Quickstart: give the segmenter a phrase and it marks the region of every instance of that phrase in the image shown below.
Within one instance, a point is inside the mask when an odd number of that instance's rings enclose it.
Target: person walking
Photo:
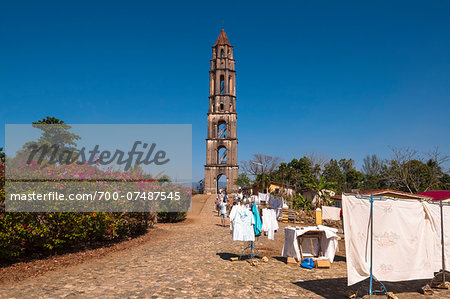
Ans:
[[[217,213],[218,216],[220,216],[220,202],[221,204],[220,198],[221,197],[217,196],[215,202],[215,206]]]
[[[225,227],[227,226],[227,203],[225,199],[224,199],[222,203],[220,205],[220,210],[221,216],[220,214],[221,220],[221,225]]]

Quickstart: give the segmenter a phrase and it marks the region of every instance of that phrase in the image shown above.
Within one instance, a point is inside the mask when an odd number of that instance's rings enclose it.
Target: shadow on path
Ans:
[[[232,253],[216,253],[216,255],[217,255],[222,259],[227,261],[231,261],[231,258],[236,257],[237,257],[238,259],[239,255]]]
[[[363,296],[368,294],[369,286],[369,278],[361,282],[351,286],[347,286],[347,278],[331,278],[329,279],[322,279],[294,282],[294,284],[317,294],[325,298],[347,298],[353,294],[357,294],[357,296]],[[426,279],[424,280],[414,280],[398,282],[383,282],[388,292],[393,292],[394,294],[416,292],[422,287],[426,285],[430,280]],[[374,290],[380,290],[381,286],[378,283],[374,282]]]

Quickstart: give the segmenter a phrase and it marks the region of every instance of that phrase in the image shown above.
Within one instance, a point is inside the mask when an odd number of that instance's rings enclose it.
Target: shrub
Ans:
[[[158,222],[167,223],[172,223],[179,222],[185,220],[186,216],[186,213],[184,212],[158,212],[158,217],[157,215],[158,221]]]
[[[60,249],[95,244],[99,242],[108,242],[121,240],[135,236],[146,231],[147,227],[153,225],[155,218],[154,213],[114,213],[110,212],[94,213],[80,213],[76,212],[66,213],[6,213],[2,212],[0,215],[0,259],[5,260],[25,256],[29,256],[35,253],[42,254],[54,252]]]
[[[300,194],[298,194],[293,200],[293,208],[296,209],[303,209],[308,211],[311,207],[311,205],[312,199],[306,198],[305,198]]]
[[[38,254],[39,256],[72,248],[77,248],[87,245],[97,245],[127,239],[144,232],[156,222],[157,213],[152,212],[100,212],[96,213],[78,212],[56,212],[52,213],[44,212],[35,213],[23,212],[5,213],[5,170],[4,163],[0,163],[0,261],[11,261],[21,257],[28,257]],[[55,165],[42,169],[32,166],[25,174],[40,178],[49,173],[56,179],[69,175],[74,176],[75,171],[81,180],[88,179],[90,174],[97,176],[102,170],[94,169],[90,166],[76,167]],[[141,191],[149,190],[154,182],[145,178],[140,174],[126,173],[108,173],[111,177],[125,181],[137,182],[132,187],[138,186]],[[171,222],[182,221],[187,213],[176,213],[162,212],[158,215],[162,221]],[[100,183],[103,189],[115,191],[116,186],[109,181]],[[189,189],[169,184],[167,188],[189,194]],[[185,202],[166,202],[164,206],[168,211],[176,204],[181,205]],[[71,188],[63,183],[57,183],[66,188]]]

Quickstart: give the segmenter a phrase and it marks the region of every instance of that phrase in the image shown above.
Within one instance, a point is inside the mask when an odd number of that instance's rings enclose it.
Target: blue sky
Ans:
[[[237,70],[238,160],[248,160],[254,152],[272,155],[288,160],[313,152],[332,158],[353,158],[359,167],[365,155],[374,153],[385,159],[390,156],[392,147],[410,147],[424,153],[438,146],[443,154],[450,154],[450,17],[450,1],[304,1],[271,2],[227,1],[159,1],[2,1],[0,11],[0,120],[3,127],[7,123],[29,123],[49,115],[62,119],[67,123],[172,124],[193,124],[193,176],[196,181],[202,177],[205,160],[206,116],[208,105],[208,76],[211,48],[223,26],[234,48]],[[4,129],[0,129],[0,147],[4,146]]]

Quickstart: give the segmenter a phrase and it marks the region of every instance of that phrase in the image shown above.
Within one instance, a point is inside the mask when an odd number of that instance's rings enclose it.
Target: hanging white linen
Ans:
[[[313,230],[317,230],[322,232],[321,245],[322,252],[325,257],[329,259],[331,263],[334,261],[335,253],[339,250],[338,246],[338,242],[337,229],[325,226],[319,225],[320,226],[297,227],[285,227],[285,241],[282,252],[282,257],[295,257],[299,262],[301,258],[298,242],[297,239],[304,234],[309,231]],[[309,242],[304,242],[302,248],[304,253],[307,252],[313,253],[310,247]],[[314,239],[314,255],[318,256],[318,241]]]
[[[433,228],[431,217],[426,209],[426,205],[418,201],[374,200],[373,223],[373,274],[378,280],[387,281],[397,281],[432,278],[435,270],[434,263],[436,252],[436,232]],[[343,195],[343,211],[348,281],[349,286],[370,277],[370,229],[369,225],[370,211],[370,202],[367,198],[363,199],[352,195]]]
[[[322,219],[327,220],[340,220],[340,213],[341,209],[336,207],[326,206],[322,206]]]
[[[266,209],[266,208],[262,210],[262,231],[263,231],[268,234],[268,239],[274,240],[274,232],[279,229],[279,228],[276,216],[275,210],[271,209]]]

